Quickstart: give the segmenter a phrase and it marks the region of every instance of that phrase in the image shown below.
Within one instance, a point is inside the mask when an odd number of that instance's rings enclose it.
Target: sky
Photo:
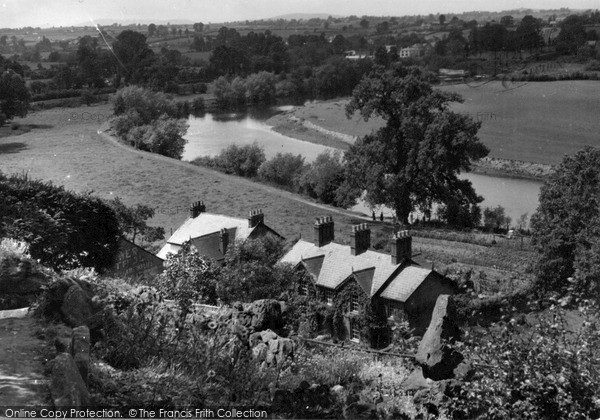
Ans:
[[[217,23],[228,21],[263,19],[293,13],[321,13],[342,16],[354,15],[391,16],[444,13],[444,14],[478,10],[485,11],[498,11],[523,8],[538,9],[557,9],[563,7],[574,9],[600,9],[600,0],[452,0],[423,0],[419,1],[409,0],[0,0],[0,27],[21,27],[25,26],[42,27],[79,25],[96,20],[134,21],[139,22],[187,20],[194,22]]]

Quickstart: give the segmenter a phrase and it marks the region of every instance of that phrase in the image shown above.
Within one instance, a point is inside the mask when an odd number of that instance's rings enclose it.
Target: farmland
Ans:
[[[597,115],[597,110],[600,106],[600,81],[562,81],[554,82],[518,83],[511,89],[507,89],[499,82],[493,82],[477,87],[471,87],[464,84],[444,86],[443,90],[460,94],[466,101],[462,104],[454,104],[453,109],[458,112],[464,113],[483,123],[478,137],[491,149],[490,157],[548,164],[555,164],[561,161],[565,154],[572,154],[586,145],[600,146],[600,120]],[[333,131],[356,136],[362,136],[381,126],[381,120],[375,119],[365,123],[358,115],[349,120],[345,117],[344,107],[346,100],[309,103],[293,111],[294,116]],[[275,126],[285,124],[285,116],[276,116],[269,123]]]

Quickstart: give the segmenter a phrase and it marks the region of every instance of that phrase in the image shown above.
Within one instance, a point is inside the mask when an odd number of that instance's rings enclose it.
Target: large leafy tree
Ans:
[[[118,35],[116,40],[113,44],[113,50],[118,63],[117,67],[118,71],[117,75],[118,83],[123,78],[125,84],[134,83],[143,84],[149,79],[148,69],[156,61],[156,57],[154,53],[149,47],[147,43],[146,38],[143,34],[130,30],[125,30]]]
[[[429,210],[433,203],[448,203],[451,199],[465,205],[481,202],[468,180],[458,179],[459,172],[470,170],[472,160],[484,157],[489,151],[479,140],[476,135],[481,124],[464,115],[450,111],[447,106],[452,102],[462,102],[462,98],[456,94],[433,89],[422,70],[415,67],[396,66],[388,70],[376,69],[358,85],[345,111],[349,117],[357,111],[367,120],[372,117],[382,117],[387,124],[375,132],[359,139],[345,154],[346,171],[344,185],[337,191],[347,198],[356,198],[366,191],[366,201],[373,206],[383,204],[395,209],[398,219],[406,224],[409,215],[414,209]]]
[[[588,147],[573,155],[566,157],[542,187],[540,194],[540,204],[531,221],[534,232],[534,242],[540,254],[537,269],[538,279],[544,290],[553,290],[563,292],[573,286],[582,293],[597,292],[600,285],[600,263],[597,252],[600,248],[600,149]],[[574,284],[568,281],[569,277],[574,277]]]
[[[8,120],[16,116],[24,117],[27,113],[28,106],[29,104],[30,94],[22,77],[11,69],[10,69],[0,74],[0,114],[4,114]]]
[[[116,214],[120,229],[133,243],[140,242],[140,240],[144,242],[150,243],[155,241],[164,239],[164,228],[148,226],[147,220],[154,216],[155,211],[152,207],[138,203],[134,206],[126,206],[118,196],[113,200],[106,201]]]

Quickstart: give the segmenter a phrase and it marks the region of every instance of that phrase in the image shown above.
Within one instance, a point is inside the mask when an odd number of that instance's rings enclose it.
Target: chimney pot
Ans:
[[[412,257],[412,238],[408,230],[403,230],[392,236],[391,245],[391,262],[395,265],[399,264],[403,261]]]
[[[314,226],[314,240],[313,242],[316,247],[321,247],[333,241],[334,239],[334,224],[332,216],[326,216],[324,217],[317,217]]]

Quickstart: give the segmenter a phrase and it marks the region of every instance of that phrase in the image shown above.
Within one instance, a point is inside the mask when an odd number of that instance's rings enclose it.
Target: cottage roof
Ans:
[[[379,293],[384,293],[389,290],[386,297],[404,302],[425,279],[433,271],[413,265],[411,261],[393,265],[390,255],[368,250],[358,255],[352,255],[350,246],[338,244],[332,242],[320,247],[310,242],[300,240],[281,258],[280,263],[303,264],[315,281],[316,285],[331,289],[336,289],[348,278],[353,277],[364,291],[372,297]]]
[[[248,219],[238,218],[222,215],[207,213],[203,212],[194,218],[188,218],[172,235],[157,255],[165,260],[167,253],[176,253],[184,242],[191,240],[193,244],[200,254],[219,259],[222,258],[222,254],[216,255],[219,249],[219,234],[222,229],[226,229],[229,233],[229,242],[232,243],[236,240],[244,240],[248,238],[257,227],[249,227]]]

